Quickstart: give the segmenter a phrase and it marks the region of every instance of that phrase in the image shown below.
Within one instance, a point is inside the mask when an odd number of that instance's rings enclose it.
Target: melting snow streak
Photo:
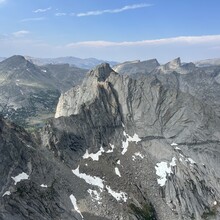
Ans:
[[[102,189],[104,188],[103,180],[101,178],[94,176],[92,176],[82,173],[79,172],[79,166],[74,170],[72,170],[73,173],[80,178],[84,179],[88,184],[97,186]]]
[[[110,194],[118,201],[123,200],[125,203],[127,200],[127,194],[123,192],[119,192],[119,193],[114,191],[109,187],[111,186],[106,186],[106,188],[109,194]]]
[[[115,169],[116,176],[117,174],[120,178],[121,176],[121,175],[119,170],[116,166]]]
[[[82,218],[83,220],[84,218],[79,209],[77,205],[77,202],[75,197],[72,193],[70,196],[70,199],[76,212],[78,212]]]

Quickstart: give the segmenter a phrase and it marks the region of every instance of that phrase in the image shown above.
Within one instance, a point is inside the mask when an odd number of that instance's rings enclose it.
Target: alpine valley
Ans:
[[[7,220],[134,220],[220,220],[220,67],[217,60],[198,61],[194,63],[181,63],[180,57],[162,66],[156,59],[144,61],[135,61],[122,63],[111,66],[107,63],[100,64],[89,71],[69,64],[49,64],[39,65],[21,56],[14,56],[0,62],[0,102],[1,106],[0,131],[0,220]],[[23,125],[27,128],[36,123],[42,128],[30,132],[15,123]]]

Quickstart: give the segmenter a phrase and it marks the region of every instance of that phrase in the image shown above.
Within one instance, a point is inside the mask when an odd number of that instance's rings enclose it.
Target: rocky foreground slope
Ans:
[[[5,220],[42,219],[133,220],[152,219],[163,220],[220,219],[220,120],[215,108],[208,102],[203,101],[204,94],[200,96],[184,91],[187,81],[181,78],[179,73],[173,72],[164,74],[152,72],[140,79],[133,79],[128,76],[122,76],[112,70],[108,64],[103,64],[88,73],[87,77],[80,86],[74,88],[61,95],[57,108],[55,119],[51,119],[38,135],[32,137],[21,128],[4,120],[0,121],[0,133],[1,171],[2,177],[0,183],[0,218]],[[185,87],[179,86],[184,82]],[[201,77],[207,72],[202,72]],[[206,91],[200,88],[201,92]]]

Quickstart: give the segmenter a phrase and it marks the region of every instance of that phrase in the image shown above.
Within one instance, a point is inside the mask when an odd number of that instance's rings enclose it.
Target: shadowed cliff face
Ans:
[[[3,219],[73,219],[134,220],[151,219],[166,220],[219,219],[220,189],[219,181],[220,175],[219,161],[220,155],[220,122],[215,110],[211,105],[202,101],[197,97],[182,90],[176,73],[169,73],[165,75],[158,73],[153,73],[136,80],[126,76],[121,76],[110,68],[108,64],[103,64],[89,72],[82,85],[74,88],[61,95],[56,112],[56,119],[51,119],[42,130],[38,142],[23,131],[18,132],[19,140],[26,140],[28,136],[34,149],[26,147],[26,142],[19,143],[17,139],[9,145],[24,152],[24,161],[20,169],[14,161],[19,161],[22,154],[12,156],[7,159],[14,167],[12,171],[5,169],[5,179],[1,184],[1,214]],[[6,133],[2,131],[2,138],[6,139],[7,134],[11,132],[10,125],[5,125]],[[14,186],[14,178],[23,172],[22,179]],[[2,142],[1,149],[8,149],[6,142]]]

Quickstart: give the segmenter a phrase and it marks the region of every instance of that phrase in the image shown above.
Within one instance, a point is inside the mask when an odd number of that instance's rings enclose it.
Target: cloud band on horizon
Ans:
[[[216,41],[220,42],[220,35],[205,35],[201,36],[182,36],[167,38],[157,39],[151,40],[131,41],[116,42],[108,41],[88,41],[76,42],[65,45],[68,47],[82,46],[95,47],[103,47],[122,46],[136,46],[153,45],[157,45],[175,43],[183,43],[194,44],[212,42],[216,42]]]

